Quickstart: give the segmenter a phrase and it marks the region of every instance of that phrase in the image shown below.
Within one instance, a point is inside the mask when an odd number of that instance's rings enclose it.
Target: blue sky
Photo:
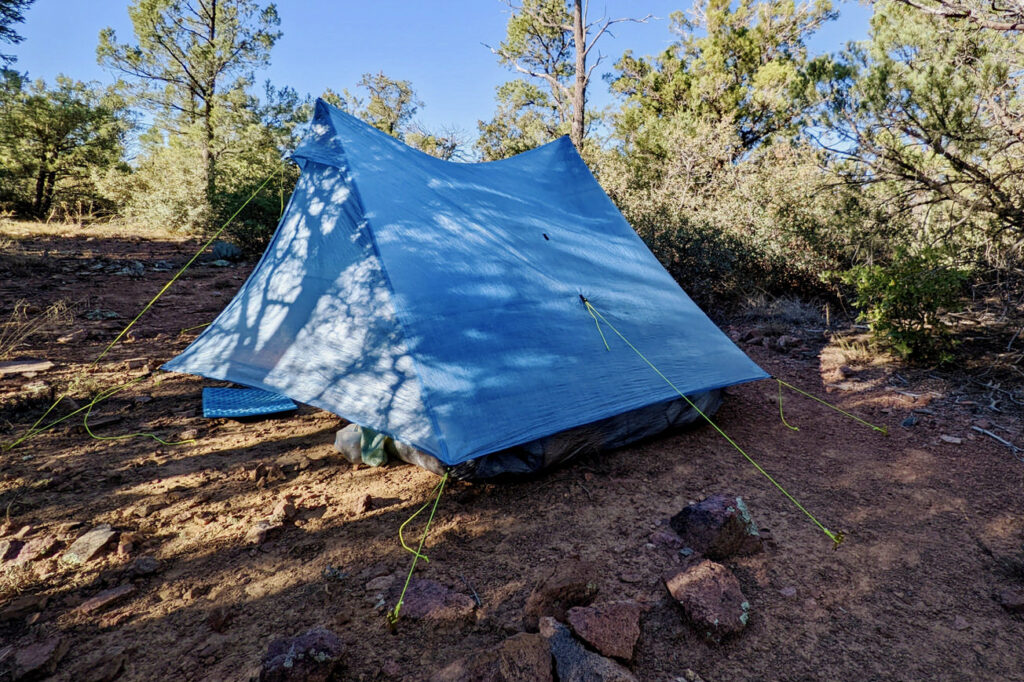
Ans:
[[[276,85],[290,85],[302,93],[320,94],[325,88],[352,89],[362,73],[382,70],[391,77],[410,80],[424,105],[417,118],[428,127],[454,125],[475,137],[477,119],[489,119],[493,112],[495,87],[514,75],[500,65],[484,44],[497,45],[503,37],[508,15],[506,6],[497,0],[278,0],[283,36],[271,54],[272,65],[257,76],[261,80],[269,77]],[[113,81],[112,75],[96,65],[95,51],[99,30],[111,25],[122,42],[133,38],[125,0],[37,0],[19,30],[25,41],[9,50],[19,57],[15,67],[35,78],[53,79],[59,72],[80,80]],[[655,54],[672,41],[667,18],[672,11],[689,7],[687,2],[609,0],[591,3],[591,18],[598,17],[604,7],[606,16],[637,16],[649,12],[658,17],[646,24],[623,24],[615,27],[614,37],[606,36],[597,47],[607,58],[598,71],[610,71],[614,60],[628,48],[639,54]],[[866,38],[870,8],[854,2],[843,2],[839,20],[826,26],[813,40],[810,48],[817,53],[838,51],[847,41]],[[604,82],[594,82],[589,93],[592,104],[602,107],[613,102]]]

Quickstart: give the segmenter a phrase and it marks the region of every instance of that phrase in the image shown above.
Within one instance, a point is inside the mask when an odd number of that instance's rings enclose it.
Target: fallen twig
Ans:
[[[976,426],[972,426],[972,431],[973,430],[986,435],[992,438],[1002,444],[1010,448],[1014,455],[1016,456],[1021,449],[1009,441],[986,429]]]

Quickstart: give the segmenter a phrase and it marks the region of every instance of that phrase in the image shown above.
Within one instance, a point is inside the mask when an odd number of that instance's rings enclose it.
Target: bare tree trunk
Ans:
[[[204,173],[205,199],[212,219],[213,205],[216,194],[216,183],[215,170],[216,160],[213,152],[214,140],[213,115],[214,103],[216,95],[216,75],[210,75],[205,84],[206,91],[203,97],[203,134],[200,151],[202,168]],[[209,45],[214,46],[217,35],[217,0],[212,0],[211,5],[208,33]]]
[[[40,208],[40,216],[49,212],[52,206],[53,197],[55,190],[55,186],[56,172],[51,171],[46,174],[42,198],[42,204]]]
[[[570,133],[570,137],[577,150],[582,153],[585,130],[585,119],[586,91],[588,76],[586,68],[586,42],[587,36],[585,31],[582,4],[582,0],[575,0],[573,10],[573,32],[575,52],[575,79],[572,103],[572,119]]]
[[[32,214],[37,217],[42,217],[42,210],[46,179],[47,174],[46,167],[46,158],[44,154],[39,161],[39,167],[36,178],[35,192],[32,205]]]

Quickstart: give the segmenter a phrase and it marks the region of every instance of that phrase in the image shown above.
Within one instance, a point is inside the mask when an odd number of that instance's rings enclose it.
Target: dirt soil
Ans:
[[[480,598],[473,622],[445,627],[406,620],[390,635],[380,598],[365,583],[382,575],[404,576],[412,557],[398,543],[398,526],[428,498],[438,478],[413,466],[354,467],[332,451],[333,435],[344,421],[314,408],[254,422],[202,419],[200,378],[159,373],[106,400],[90,417],[97,440],[84,432],[80,414],[0,455],[0,542],[30,525],[22,539],[53,537],[57,553],[20,565],[0,563],[0,614],[19,597],[39,597],[25,612],[0,621],[0,657],[57,634],[69,645],[54,679],[244,680],[256,675],[269,642],[322,624],[345,640],[348,680],[421,680],[460,657],[491,647],[522,628],[522,608],[534,584],[555,565],[576,556],[597,566],[601,600],[636,599],[643,607],[641,640],[631,668],[641,680],[676,680],[689,668],[707,680],[1024,680],[1024,619],[1001,608],[998,593],[1024,584],[1024,460],[973,425],[1022,445],[1020,408],[983,404],[946,378],[881,362],[848,343],[830,342],[820,329],[792,327],[790,348],[780,352],[774,339],[740,344],[765,370],[889,429],[883,436],[794,393],[786,394],[785,416],[796,432],[780,421],[776,384],[767,381],[731,388],[716,421],[827,526],[848,533],[839,549],[711,428],[704,427],[582,460],[532,481],[510,484],[454,484],[443,497],[418,574]],[[0,376],[0,441],[11,442],[32,425],[57,394],[74,381],[75,399],[144,376],[183,349],[199,330],[181,331],[210,321],[242,283],[252,265],[195,265],[160,300],[125,340],[93,367],[90,362],[197,247],[195,241],[99,228],[78,230],[9,223],[0,234],[0,320],[23,298],[41,308],[63,298],[73,305],[74,321],[29,339],[12,357],[50,360],[54,367],[41,372]],[[661,579],[682,558],[649,539],[686,504],[720,491],[740,495],[771,540],[763,553],[729,562],[752,606],[747,630],[721,645],[708,643],[686,624]],[[69,544],[101,523],[121,533],[120,546],[78,567],[59,560]],[[287,497],[298,513],[260,542],[251,532]],[[121,599],[90,610],[87,599],[125,585]],[[145,436],[111,440],[138,431],[193,443],[167,446]],[[735,338],[751,335],[750,323],[726,327]],[[64,401],[50,417],[72,411]]]

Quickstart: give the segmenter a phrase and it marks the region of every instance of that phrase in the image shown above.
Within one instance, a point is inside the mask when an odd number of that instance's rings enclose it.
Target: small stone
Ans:
[[[263,659],[259,677],[259,682],[328,682],[329,680],[340,679],[344,664],[342,659],[343,645],[339,637],[333,632],[322,627],[316,627],[296,637],[278,639],[271,642]]]
[[[141,518],[146,518],[159,510],[167,507],[169,503],[165,500],[159,499],[154,499],[152,500],[148,500],[136,506],[133,511],[133,514]]]
[[[134,585],[126,584],[118,587],[103,591],[82,603],[76,610],[78,613],[85,614],[93,613],[113,605],[125,599],[135,591]]]
[[[64,553],[61,558],[62,562],[73,565],[83,564],[100,556],[109,549],[118,533],[107,524],[103,524],[93,529],[75,541]]]
[[[207,619],[207,623],[212,630],[219,633],[225,631],[231,620],[231,612],[224,606],[216,606],[208,614]]]
[[[137,558],[131,565],[130,571],[134,576],[141,577],[148,576],[156,573],[160,566],[160,562],[155,558],[151,556],[143,556]]]
[[[749,604],[742,592],[738,580],[726,567],[709,560],[705,560],[665,579],[665,583],[670,593],[680,604],[686,617],[695,628],[711,641],[719,642],[724,638],[739,632],[747,625]]]
[[[782,588],[778,591],[782,596],[787,598],[791,598],[795,597],[797,593],[797,588],[790,586]]]
[[[293,519],[297,513],[296,506],[288,499],[286,498],[279,501],[272,512],[271,517],[274,521],[281,522],[287,521]]]
[[[954,630],[961,631],[968,629],[970,626],[969,622],[964,617],[960,615],[955,615],[952,626]]]
[[[86,666],[85,672],[81,679],[85,682],[112,682],[120,676],[128,659],[123,646],[116,646],[96,654]]]
[[[137,540],[134,534],[128,533],[122,533],[119,539],[117,550],[117,555],[125,557],[130,555],[134,548]]]
[[[363,514],[373,509],[373,496],[366,494],[358,497],[353,506],[353,513],[358,516]]]
[[[503,641],[494,649],[486,649],[473,656],[458,661],[446,667],[431,678],[432,682],[552,682],[552,659],[547,642],[539,634],[519,633]]]
[[[0,362],[0,377],[9,374],[36,373],[45,371],[53,367],[53,363],[45,360],[24,359]]]
[[[542,617],[539,622],[540,635],[547,640],[554,660],[558,680],[565,682],[637,682],[637,678],[627,669],[618,663],[586,649],[574,639],[569,629],[551,617]]]
[[[962,438],[944,434],[939,436],[941,441],[951,444],[962,444],[963,440]]]
[[[278,531],[284,527],[281,523],[273,523],[267,520],[262,520],[257,522],[254,526],[250,528],[246,535],[246,542],[250,544],[260,545],[264,543],[270,535]]]
[[[906,418],[902,421],[901,425],[907,428],[912,427],[918,423],[918,418],[913,413]]]
[[[58,636],[53,636],[15,651],[13,662],[13,680],[21,680],[40,679],[54,674],[60,662],[69,649],[68,641]]]
[[[705,682],[703,678],[697,673],[691,669],[686,669],[683,676],[687,682]]]
[[[0,563],[12,561],[18,556],[24,544],[19,540],[11,538],[0,540]]]
[[[19,619],[42,610],[46,607],[48,600],[47,595],[24,595],[15,598],[7,602],[0,608],[0,622]]]
[[[402,668],[398,662],[393,659],[390,659],[385,662],[381,669],[384,675],[389,678],[396,679],[400,677],[402,673]]]
[[[680,549],[683,545],[682,539],[673,531],[659,530],[651,534],[649,540],[651,544],[658,546],[676,550]]]
[[[744,556],[762,551],[763,544],[756,525],[742,499],[731,495],[717,494],[685,508],[670,520],[670,525],[681,537],[685,545],[712,559],[719,560],[735,556]]]
[[[575,606],[587,606],[592,603],[598,592],[596,570],[590,565],[574,559],[561,562],[533,590],[527,599],[524,609],[524,626],[529,631],[536,631],[541,617],[551,616],[563,622],[566,618],[568,610]]]
[[[1020,588],[1009,588],[1001,591],[998,595],[997,599],[1001,606],[1008,612],[1017,614],[1024,613],[1024,589]]]
[[[22,564],[31,562],[48,556],[55,551],[58,543],[56,539],[52,536],[47,535],[29,539],[21,549],[14,561],[15,564]]]
[[[568,621],[576,635],[592,646],[604,656],[619,658],[628,661],[632,659],[635,647],[640,635],[640,606],[631,600],[594,605],[587,607],[574,607],[568,610]]]
[[[385,591],[390,588],[395,581],[394,575],[385,575],[373,579],[366,583],[365,588],[368,592],[380,592]]]
[[[413,620],[448,621],[467,621],[471,618],[476,605],[470,596],[456,592],[436,581],[414,578],[410,583],[403,600],[400,617]]]

